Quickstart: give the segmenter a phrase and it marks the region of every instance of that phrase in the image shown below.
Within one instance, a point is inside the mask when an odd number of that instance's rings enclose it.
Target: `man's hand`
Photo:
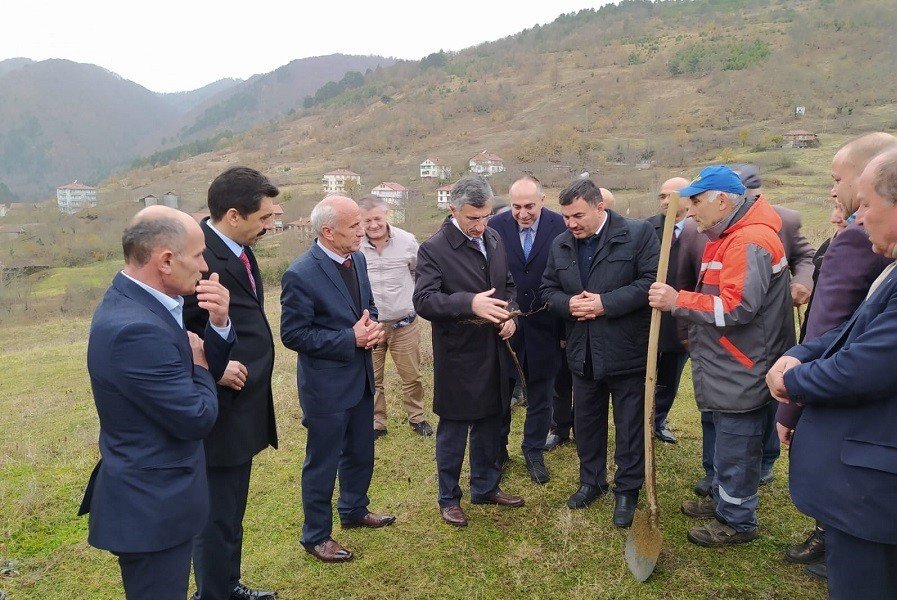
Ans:
[[[673,287],[665,283],[659,282],[655,282],[650,287],[648,293],[648,299],[650,307],[666,312],[671,311],[676,305],[678,293]]]
[[[581,293],[570,298],[569,305],[570,315],[580,321],[594,319],[604,314],[604,308],[599,295],[586,291],[581,292]]]
[[[477,294],[473,298],[471,306],[472,312],[477,316],[496,324],[506,321],[510,316],[506,301],[490,297],[496,292],[495,287],[491,289]]]
[[[371,319],[367,308],[353,327],[354,334],[357,347],[366,349],[370,349],[382,341],[385,335],[385,330],[383,325]]]
[[[805,304],[809,301],[811,294],[810,290],[805,286],[797,282],[793,282],[790,284],[790,288],[793,304],[793,306],[797,307]]]
[[[219,275],[216,273],[211,273],[208,280],[200,280],[196,287],[198,306],[208,311],[210,320],[214,326],[221,328],[228,326],[229,292],[219,281]]]
[[[766,382],[769,389],[774,398],[780,403],[789,404],[790,400],[788,394],[784,381],[784,374],[790,369],[802,364],[798,359],[790,356],[783,356],[771,367],[766,376]]]
[[[196,334],[188,331],[187,334],[193,356],[194,365],[203,367],[208,370],[208,365],[204,351],[203,339]]]
[[[221,379],[218,382],[219,385],[239,391],[243,389],[248,375],[248,369],[241,362],[230,360]]]
[[[513,336],[516,330],[516,324],[514,319],[509,319],[500,325],[499,335],[502,340],[506,340]]]
[[[790,429],[783,424],[776,422],[776,428],[778,437],[781,444],[790,446],[794,430]]]

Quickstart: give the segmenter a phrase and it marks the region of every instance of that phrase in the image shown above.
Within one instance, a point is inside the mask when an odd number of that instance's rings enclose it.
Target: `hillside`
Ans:
[[[246,81],[224,79],[192,91],[173,94],[156,93],[98,66],[56,59],[37,62],[19,58],[0,61],[0,182],[22,201],[50,198],[57,185],[77,179],[94,184],[108,176],[112,169],[127,166],[135,158],[152,152],[158,148],[212,135],[224,129],[239,132],[301,105],[302,100],[328,81],[341,79],[347,71],[358,70],[364,72],[381,64],[392,64],[390,59],[336,55],[295,61],[268,74],[255,76]]]

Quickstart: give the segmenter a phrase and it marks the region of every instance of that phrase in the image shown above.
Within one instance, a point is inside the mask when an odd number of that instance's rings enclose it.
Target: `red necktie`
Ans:
[[[249,281],[254,295],[257,295],[256,286],[252,272],[251,265],[245,250],[239,255],[239,257],[244,266],[246,270]]]
[[[350,268],[352,264],[351,257],[348,257],[343,261],[342,266],[347,269]]]

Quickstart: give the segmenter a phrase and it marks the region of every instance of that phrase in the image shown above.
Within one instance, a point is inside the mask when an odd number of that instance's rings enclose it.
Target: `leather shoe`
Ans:
[[[580,509],[588,506],[608,491],[597,486],[585,485],[581,485],[579,489],[571,495],[567,502],[567,507],[571,509]]]
[[[672,444],[676,444],[677,440],[674,434],[668,429],[665,427],[655,431],[655,435],[656,439],[666,443]]]
[[[443,520],[450,525],[457,527],[464,527],[468,525],[468,520],[460,505],[453,505],[441,508],[441,515]]]
[[[694,492],[697,496],[702,497],[706,497],[710,496],[711,492],[712,483],[713,477],[710,475],[706,475],[697,482],[694,487]]]
[[[472,504],[492,504],[509,507],[519,507],[524,505],[524,498],[506,493],[500,490],[498,490],[491,495],[483,498],[471,500]]]
[[[428,437],[433,435],[433,430],[431,425],[425,420],[417,423],[410,423],[410,427],[419,435],[423,437]]]
[[[329,538],[315,545],[303,545],[308,553],[322,561],[335,563],[340,562],[346,562],[352,560],[354,556],[352,552],[342,546],[331,538]]]
[[[526,467],[533,482],[539,484],[546,484],[550,479],[550,473],[544,463],[544,459],[540,456],[532,459],[528,458],[526,460]]]
[[[817,527],[804,542],[788,548],[785,554],[785,561],[798,564],[810,564],[819,562],[823,560],[825,556],[825,546],[824,529]]]
[[[546,439],[545,446],[545,450],[549,451],[553,450],[559,446],[569,443],[570,439],[568,436],[561,436],[555,433],[549,433]]]
[[[273,600],[277,597],[277,593],[274,591],[259,590],[250,588],[241,583],[238,582],[231,592],[230,600]]]
[[[637,504],[638,497],[633,495],[625,494],[617,494],[615,497],[615,505],[613,513],[613,522],[615,526],[622,528],[627,528],[631,525]]]
[[[807,574],[813,577],[818,579],[827,580],[827,567],[825,562],[819,562],[819,563],[808,565],[804,569]]]
[[[774,473],[771,467],[768,471],[762,472],[759,481],[759,485],[766,485],[772,482],[774,478]]]
[[[396,517],[392,515],[377,514],[369,512],[360,519],[350,522],[341,523],[342,529],[361,528],[359,527],[370,528],[378,528],[390,525],[395,522]]]

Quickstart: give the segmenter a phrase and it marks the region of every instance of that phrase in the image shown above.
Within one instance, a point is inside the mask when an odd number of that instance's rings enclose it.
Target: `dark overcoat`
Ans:
[[[505,249],[497,232],[487,227],[483,236],[489,260],[485,259],[475,243],[468,239],[449,218],[443,224],[440,230],[419,247],[413,300],[415,312],[431,322],[434,365],[434,413],[445,419],[470,421],[500,414],[502,387],[511,373],[509,358],[495,325],[469,322],[477,318],[470,309],[475,294],[495,288],[494,298],[508,301],[512,308],[516,307],[515,285],[509,273]]]
[[[246,366],[248,373],[244,388],[239,391],[218,385],[219,416],[205,443],[206,458],[210,467],[236,466],[246,463],[256,454],[270,445],[276,448],[278,443],[271,383],[274,360],[274,347],[272,333],[264,311],[264,287],[258,265],[251,250],[246,249],[256,285],[257,295],[253,293],[244,265],[217,234],[208,227],[208,218],[200,224],[205,236],[206,249],[203,254],[210,272],[218,273],[220,282],[230,293],[229,316],[238,340],[231,353],[231,360],[239,361]],[[184,316],[185,327],[199,335],[203,335],[208,319],[208,312],[199,308],[195,295],[185,297]]]
[[[529,257],[525,260],[520,239],[519,227],[509,210],[490,219],[489,225],[502,237],[508,257],[509,271],[516,285],[518,305],[524,313],[536,311],[544,305],[539,289],[547,261],[551,242],[566,229],[562,215],[543,207],[538,222],[538,226]],[[519,319],[517,331],[511,340],[512,346],[526,367],[527,378],[532,381],[554,378],[560,368],[561,354],[560,341],[563,337],[563,324],[558,317],[546,310]]]

